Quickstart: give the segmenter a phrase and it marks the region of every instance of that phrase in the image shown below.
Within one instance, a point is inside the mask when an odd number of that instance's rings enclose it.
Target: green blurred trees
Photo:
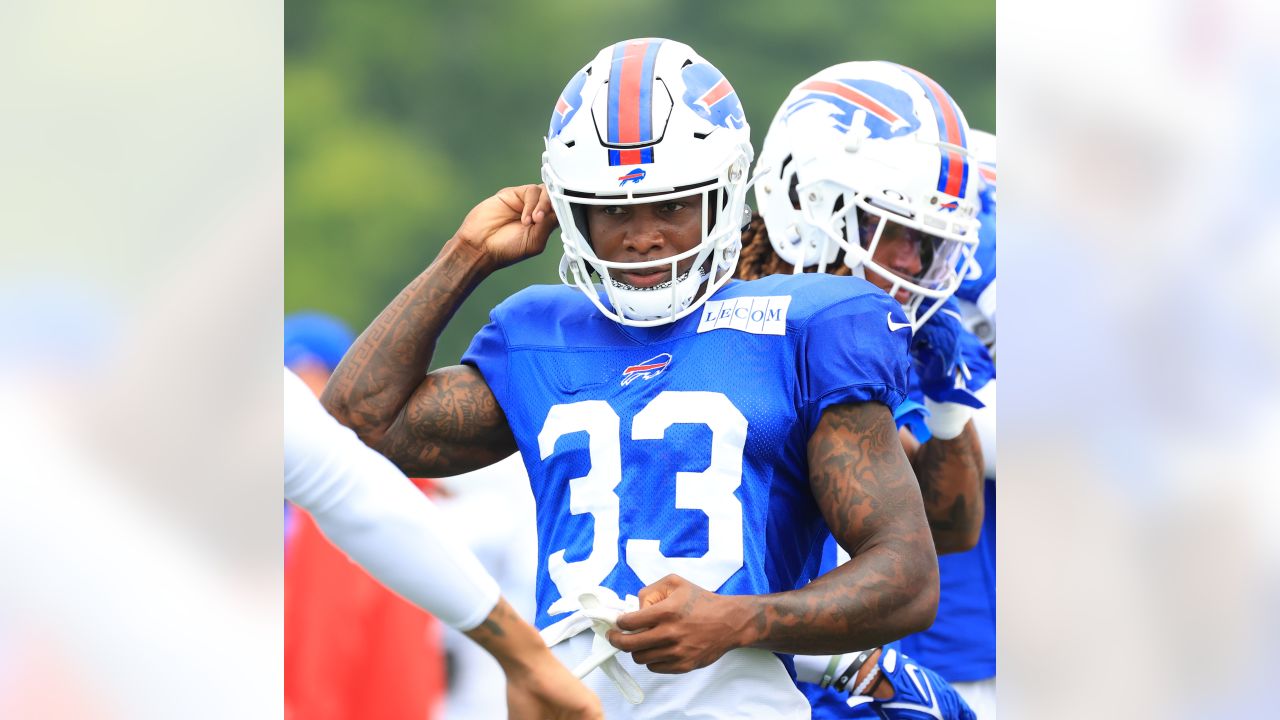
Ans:
[[[313,0],[286,4],[285,148],[286,170],[285,310],[320,309],[342,317],[359,332],[411,278],[427,265],[472,205],[499,187],[538,180],[542,143],[552,106],[565,82],[603,46],[629,37],[664,36],[690,44],[724,72],[742,98],[757,149],[778,105],[792,86],[818,69],[850,59],[888,59],[919,69],[947,87],[974,127],[995,131],[995,2],[966,3],[817,0],[785,4],[763,0],[680,2],[676,0],[624,3],[547,0],[535,3]],[[435,365],[455,363],[491,307],[526,284],[557,281],[558,233],[544,255],[488,278],[461,310],[439,343]]]

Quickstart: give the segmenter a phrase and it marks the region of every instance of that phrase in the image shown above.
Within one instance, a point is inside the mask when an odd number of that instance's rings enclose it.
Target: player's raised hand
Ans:
[[[490,270],[495,270],[541,253],[545,247],[550,233],[558,224],[552,208],[549,195],[542,184],[531,184],[503,189],[475,206],[466,217],[456,234],[458,240],[480,253],[482,260]]]
[[[734,639],[740,636],[740,624],[747,615],[735,611],[733,597],[714,594],[676,575],[670,575],[642,589],[638,595],[640,610],[618,616],[616,630],[611,631],[607,638],[611,644],[625,652],[629,652],[636,663],[646,665],[651,672],[671,674],[687,672],[710,665],[730,650],[738,646]]]

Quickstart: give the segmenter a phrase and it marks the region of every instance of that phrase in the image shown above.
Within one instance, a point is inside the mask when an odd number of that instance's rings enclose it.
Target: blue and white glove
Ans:
[[[894,689],[894,697],[884,700],[873,700],[871,704],[881,716],[895,720],[976,720],[976,715],[950,684],[933,671],[923,667],[897,650],[896,643],[885,646],[878,662],[878,670]],[[855,697],[850,699],[849,704],[853,706],[867,699]]]
[[[950,298],[913,336],[910,348],[912,364],[919,378],[929,414],[925,421],[934,437],[946,440],[959,436],[974,410],[985,405],[973,394],[994,376],[994,365],[982,344],[964,329],[958,307]]]
[[[920,380],[921,388],[927,398],[940,402],[958,402],[976,408],[982,407],[982,403],[968,391],[966,383],[962,342],[962,335],[967,332],[962,325],[960,312],[953,300],[949,300],[913,334],[910,347],[910,353],[913,366]]]

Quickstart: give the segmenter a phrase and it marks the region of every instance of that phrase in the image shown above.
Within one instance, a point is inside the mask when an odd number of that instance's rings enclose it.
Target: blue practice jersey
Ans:
[[[951,683],[984,679],[995,675],[995,502],[994,482],[986,481],[984,491],[984,524],[978,545],[969,551],[939,556],[940,586],[939,607],[935,621],[929,630],[901,639],[900,650]],[[810,683],[797,683],[812,704],[814,720],[832,718],[879,717],[871,704],[850,709],[846,703],[848,696]],[[896,409],[895,420],[899,428],[905,427],[923,444],[932,438],[923,417],[927,414],[917,375],[913,368],[909,373],[908,399]],[[978,390],[995,376],[995,369],[988,352],[977,337],[966,331],[961,334],[961,354],[977,382],[969,389]],[[839,564],[840,559],[834,538],[827,535],[818,574],[829,572]]]
[[[995,281],[997,270],[997,262],[995,220],[995,213],[982,212],[979,216],[982,223],[979,232],[979,243],[975,251],[975,259],[981,271],[977,278],[965,277],[955,294],[957,298],[977,303],[981,295]]]
[[[671,573],[722,594],[756,594],[792,590],[806,582],[818,568],[826,527],[809,488],[806,446],[825,408],[841,403],[876,402],[895,409],[906,395],[909,331],[890,329],[905,319],[900,304],[864,280],[808,274],[725,284],[700,310],[672,324],[651,328],[626,327],[604,318],[579,290],[563,286],[534,286],[516,294],[493,310],[490,323],[477,334],[462,361],[479,368],[507,417],[528,472],[537,507],[538,557],[536,626],[544,628],[578,609],[578,594],[602,585],[623,598]]]
[[[904,638],[901,642],[902,651],[950,682],[977,681],[996,675],[996,636],[995,549],[996,515],[995,482],[984,481],[984,521],[978,544],[972,550],[939,556],[940,596],[937,617],[930,629]],[[991,358],[979,340],[968,331],[961,336],[963,358],[977,382],[970,386],[973,391],[979,389],[997,374]],[[912,428],[921,443],[931,438],[926,427],[922,423]],[[911,393],[919,386],[913,372]]]
[[[977,546],[965,552],[939,556],[940,596],[937,618],[928,630],[902,639],[902,650],[952,683],[982,680],[996,676],[996,567],[995,563],[996,521],[996,502],[995,481],[987,480],[984,489],[984,517],[983,528]]]
[[[930,629],[904,638],[901,642],[902,651],[950,682],[977,681],[996,675],[996,626],[995,556],[996,512],[995,485],[994,481],[984,481],[984,521],[978,544],[972,550],[939,556],[940,596],[937,617]],[[977,382],[970,386],[971,391],[979,389],[997,374],[991,358],[979,340],[968,331],[961,335],[962,355]],[[931,436],[923,423],[911,426],[919,441],[926,442]],[[916,377],[911,373],[912,393],[918,388]]]
[[[929,630],[908,636],[892,645],[950,683],[982,680],[996,676],[995,518],[996,514],[995,482],[987,480],[984,489],[984,524],[978,546],[966,552],[939,556],[940,596],[936,620]],[[813,720],[828,720],[883,717],[872,703],[851,708],[847,705],[848,695],[808,683],[796,683],[811,703]],[[837,565],[837,551],[834,541],[828,537],[822,563],[823,572]]]

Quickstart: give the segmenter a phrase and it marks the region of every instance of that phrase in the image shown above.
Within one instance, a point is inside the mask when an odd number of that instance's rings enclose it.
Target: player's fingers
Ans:
[[[638,594],[638,604],[641,609],[654,605],[667,597],[682,583],[678,575],[668,575],[656,582],[641,589]]]
[[[558,225],[558,218],[552,210],[545,188],[539,185],[540,195],[532,214],[533,224],[529,232],[529,241],[534,249],[539,252],[544,248],[551,233]]]
[[[666,661],[652,664],[646,666],[649,671],[658,674],[680,674],[688,672],[693,669],[692,665],[676,661]]]
[[[523,225],[531,225],[534,221],[534,212],[537,206],[540,192],[540,185],[526,185],[519,189],[521,198],[523,202],[521,221]]]
[[[620,630],[631,631],[643,630],[657,626],[663,621],[671,618],[670,613],[666,607],[658,605],[652,605],[636,611],[619,615],[616,621],[616,625]]]
[[[621,651],[631,653],[639,651],[668,646],[674,644],[674,640],[667,632],[655,629],[632,633],[626,633],[615,630],[610,630],[606,637],[610,644]]]
[[[549,216],[555,217],[553,211],[550,195],[543,183],[536,186],[539,190],[539,196],[534,210],[533,217],[535,222],[540,222]]]
[[[655,664],[659,664],[674,663],[680,660],[678,653],[674,651],[674,646],[669,646],[638,651],[632,654],[633,661],[637,664],[649,666]]]

